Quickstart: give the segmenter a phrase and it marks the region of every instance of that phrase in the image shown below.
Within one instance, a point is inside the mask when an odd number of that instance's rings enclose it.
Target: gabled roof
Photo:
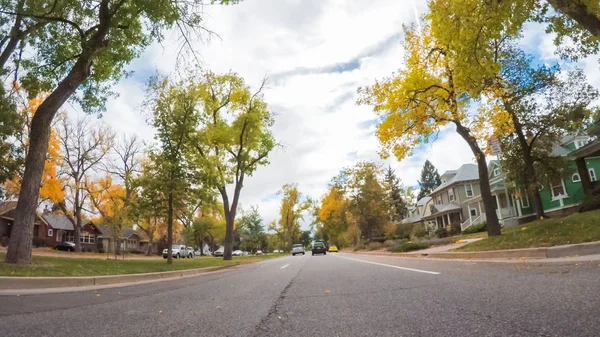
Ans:
[[[416,204],[418,206],[425,206],[432,198],[428,196],[427,196],[418,200]]]
[[[131,237],[132,235],[136,235],[141,238],[141,236],[134,230],[130,228],[125,228],[121,230],[121,234],[120,237],[123,238],[127,239]],[[107,225],[102,225],[104,226],[99,226],[99,228],[102,234],[101,237],[108,238],[112,237],[112,229],[111,227]]]
[[[457,204],[453,203],[448,203],[450,204],[439,204],[433,205],[433,210],[432,214],[425,217],[423,218],[426,219],[431,219],[436,217],[447,213],[459,211],[461,210],[461,206]]]
[[[0,215],[4,214],[16,208],[17,202],[18,201],[1,201],[0,204]]]
[[[455,171],[457,173],[453,177],[433,190],[432,193],[433,194],[442,190],[456,183],[464,181],[469,181],[478,180],[479,178],[477,165],[473,164],[463,164],[459,169]],[[447,171],[443,174],[445,175],[449,172],[455,172],[453,171]]]
[[[554,145],[552,148],[551,155],[555,157],[564,157],[569,155],[572,151],[560,145]]]
[[[411,216],[406,218],[401,221],[402,224],[409,224],[416,223],[422,221],[422,217],[420,216]]]
[[[54,229],[70,230],[74,230],[74,227],[72,223],[67,217],[67,216],[63,214],[45,213],[47,214],[43,214],[43,217],[46,222]]]

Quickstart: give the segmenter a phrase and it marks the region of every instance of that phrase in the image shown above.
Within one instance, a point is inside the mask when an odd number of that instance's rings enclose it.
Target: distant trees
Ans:
[[[241,241],[240,245],[240,249],[245,251],[254,252],[258,250],[266,250],[268,244],[263,221],[257,206],[252,206],[249,212],[242,212],[242,215],[237,222],[237,229],[240,233],[240,237]]]
[[[437,169],[433,165],[428,159],[425,162],[421,171],[421,176],[418,182],[420,189],[417,199],[418,200],[426,196],[427,196],[441,184],[441,179]]]
[[[299,241],[301,233],[300,224],[300,220],[302,220],[305,212],[310,208],[311,203],[310,199],[304,197],[298,190],[297,184],[285,184],[279,192],[280,195],[282,195],[282,199],[279,211],[279,217],[275,226],[271,226],[269,229],[275,230],[286,245],[286,249],[291,249],[292,245]]]

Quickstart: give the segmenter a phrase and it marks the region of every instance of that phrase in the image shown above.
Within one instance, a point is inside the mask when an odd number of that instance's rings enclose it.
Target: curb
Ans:
[[[164,279],[170,279],[203,274],[209,272],[230,268],[238,266],[238,263],[226,266],[210,267],[203,268],[182,270],[163,272],[136,274],[115,275],[82,277],[8,277],[4,276],[0,277],[0,289],[5,290],[19,290],[46,289],[50,288],[58,290],[61,288],[84,287],[125,283],[129,283],[143,281],[152,281]]]
[[[556,258],[575,256],[580,256],[600,254],[600,241],[594,242],[550,247],[502,250],[474,252],[444,252],[424,254],[410,254],[410,255],[430,258],[451,259],[502,259],[525,258],[535,259]],[[409,254],[398,254],[406,257]]]

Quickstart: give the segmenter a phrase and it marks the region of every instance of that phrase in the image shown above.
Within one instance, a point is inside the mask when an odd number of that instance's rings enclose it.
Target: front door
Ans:
[[[64,230],[58,230],[57,233],[57,242],[63,242],[64,240]]]

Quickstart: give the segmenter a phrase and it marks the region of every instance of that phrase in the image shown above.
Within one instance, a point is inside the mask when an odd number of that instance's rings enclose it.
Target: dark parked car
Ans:
[[[327,251],[327,249],[324,243],[319,241],[318,241],[314,243],[312,249],[312,255],[319,254],[321,254],[326,255]]]
[[[59,242],[55,247],[56,250],[67,251],[74,251],[75,249],[75,244],[71,242]]]

